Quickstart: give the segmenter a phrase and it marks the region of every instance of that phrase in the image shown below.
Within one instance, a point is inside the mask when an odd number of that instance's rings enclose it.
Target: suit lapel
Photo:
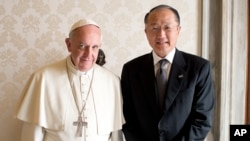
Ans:
[[[167,93],[165,103],[165,110],[167,111],[172,104],[176,97],[179,93],[179,91],[181,88],[182,83],[186,76],[186,71],[185,69],[186,63],[180,51],[176,50],[175,57],[174,57],[169,76],[169,78],[167,86]]]
[[[142,62],[143,70],[141,70],[139,76],[141,80],[141,81],[138,82],[142,82],[142,86],[144,87],[144,92],[142,93],[146,94],[146,98],[145,101],[149,104],[152,106],[149,106],[154,114],[152,115],[159,115],[159,108],[157,102],[157,97],[156,99],[157,94],[156,93],[155,80],[154,67],[152,53],[151,53],[147,55],[145,60],[146,61]]]

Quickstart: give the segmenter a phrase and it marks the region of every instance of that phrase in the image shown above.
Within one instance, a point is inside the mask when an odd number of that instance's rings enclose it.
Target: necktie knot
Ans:
[[[160,67],[159,68],[160,74],[161,74],[165,65],[168,61],[166,59],[162,59],[159,61]]]

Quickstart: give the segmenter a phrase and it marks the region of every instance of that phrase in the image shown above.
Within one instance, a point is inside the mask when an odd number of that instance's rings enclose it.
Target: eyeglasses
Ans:
[[[164,32],[168,33],[173,31],[177,31],[175,30],[178,29],[179,25],[169,26],[170,25],[165,25],[161,27],[162,26],[156,25],[151,25],[146,28],[152,33],[158,33],[158,32],[163,30]]]

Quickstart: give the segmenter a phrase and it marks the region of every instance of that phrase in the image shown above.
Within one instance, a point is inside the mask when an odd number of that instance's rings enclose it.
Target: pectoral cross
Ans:
[[[76,136],[78,137],[82,137],[82,131],[84,125],[85,136],[84,134],[85,138],[86,136],[86,131],[87,125],[88,123],[82,120],[82,116],[79,116],[77,121],[73,122],[73,125],[76,126],[77,126]]]

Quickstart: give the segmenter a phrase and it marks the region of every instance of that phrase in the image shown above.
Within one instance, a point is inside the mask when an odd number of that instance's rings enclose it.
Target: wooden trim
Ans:
[[[247,45],[248,49],[247,47],[248,52],[247,57],[248,58],[247,61],[247,80],[246,84],[248,85],[246,85],[247,89],[246,108],[246,124],[250,124],[250,3],[248,0],[248,36]]]

